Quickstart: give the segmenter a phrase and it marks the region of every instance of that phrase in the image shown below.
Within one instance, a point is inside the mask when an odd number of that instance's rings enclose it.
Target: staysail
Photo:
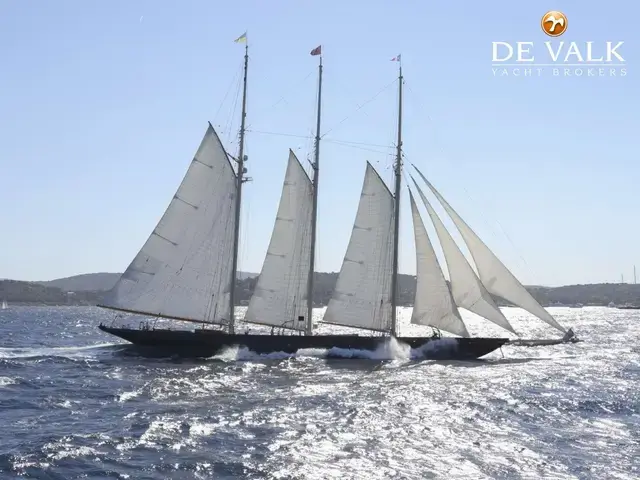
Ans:
[[[479,277],[484,286],[491,294],[496,295],[528,311],[548,324],[562,332],[567,332],[533,297],[525,288],[456,212],[431,184],[415,165],[413,165],[417,172],[445,209],[463,238],[472,256],[477,268]]]
[[[471,266],[420,188],[415,179],[411,176],[418,193],[430,216],[440,242],[449,274],[452,294],[457,306],[468,310],[479,315],[512,333],[516,333],[489,293],[479,279]]]
[[[411,323],[420,325],[431,326],[461,336],[468,337],[469,333],[459,313],[442,271],[411,191],[409,191],[414,231],[417,267],[416,272],[417,279],[414,305],[411,319]]]
[[[335,288],[324,315],[323,322],[358,328],[389,332],[391,327],[391,309],[390,298],[393,244],[393,222],[394,200],[392,194],[371,164],[368,161],[360,200],[351,236]]]
[[[208,323],[227,323],[229,311],[229,287],[232,265],[234,225],[234,207],[236,191],[236,174],[215,130],[210,123],[203,139],[178,189],[161,219],[139,252],[110,292],[101,306],[136,313]]]
[[[307,285],[309,273],[311,238],[311,222],[313,194],[311,181],[294,153],[290,151],[287,169],[276,219],[266,257],[245,317],[246,322],[304,330],[306,323],[297,321],[299,316],[307,316]]]

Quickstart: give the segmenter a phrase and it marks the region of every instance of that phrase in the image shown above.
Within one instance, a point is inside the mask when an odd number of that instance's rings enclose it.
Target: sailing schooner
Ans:
[[[294,153],[290,151],[279,207],[265,261],[244,319],[248,323],[272,326],[272,334],[235,334],[234,298],[237,268],[242,185],[245,181],[244,152],[248,57],[248,45],[245,45],[242,110],[239,153],[235,170],[217,134],[210,124],[183,181],[162,218],[136,257],[100,306],[129,313],[199,323],[203,327],[191,331],[152,328],[144,322],[139,329],[99,325],[100,329],[137,345],[166,353],[190,356],[211,356],[230,346],[245,347],[257,353],[285,352],[292,353],[305,348],[374,350],[392,337],[414,349],[419,349],[426,358],[449,359],[473,359],[481,357],[509,342],[508,338],[470,338],[457,307],[467,308],[514,332],[489,295],[504,293],[504,289],[489,287],[495,279],[485,279],[482,269],[473,286],[478,300],[472,303],[465,300],[458,279],[452,293],[444,278],[413,197],[410,191],[417,256],[417,286],[411,323],[436,327],[462,337],[399,337],[397,328],[399,227],[402,167],[402,68],[399,64],[398,136],[395,165],[395,188],[392,194],[371,164],[367,162],[362,192],[351,236],[334,291],[322,322],[383,333],[377,336],[351,335],[314,335],[312,318],[321,117],[322,66],[321,46],[311,50],[311,56],[320,55],[318,69],[318,107],[312,180],[307,174]],[[446,258],[449,266],[462,261],[454,255]],[[227,329],[205,328],[208,324]],[[551,325],[555,320],[541,316]]]

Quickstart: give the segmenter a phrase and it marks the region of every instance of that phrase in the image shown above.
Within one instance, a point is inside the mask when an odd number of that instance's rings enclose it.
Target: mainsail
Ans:
[[[410,323],[435,327],[457,335],[468,337],[469,333],[461,317],[445,279],[411,191],[410,192],[410,199],[414,229],[417,267],[417,279],[414,306]]]
[[[491,294],[496,295],[526,310],[539,318],[551,326],[563,332],[567,332],[533,297],[525,288],[456,212],[431,184],[415,165],[413,165],[417,172],[445,209],[463,238],[472,256],[477,268],[479,277],[482,283]]]
[[[313,204],[313,187],[311,181],[294,153],[290,151],[287,169],[276,219],[266,257],[245,317],[246,322],[270,325],[305,330],[305,322],[298,322],[298,316],[307,316],[307,294],[311,241],[311,219]]]
[[[229,287],[231,277],[235,222],[234,209],[237,182],[234,170],[215,130],[210,124],[183,180],[164,214],[142,248],[107,296],[102,306],[125,311],[206,323],[227,323],[229,312]]]
[[[394,199],[391,193],[371,164],[368,161],[360,200],[351,236],[335,288],[324,315],[323,322],[358,328],[389,332],[391,327],[390,289],[392,264]]]
[[[489,293],[479,279],[471,266],[418,185],[412,175],[411,177],[418,193],[430,216],[440,242],[449,274],[451,291],[457,306],[468,310],[479,315],[511,332],[516,333]]]

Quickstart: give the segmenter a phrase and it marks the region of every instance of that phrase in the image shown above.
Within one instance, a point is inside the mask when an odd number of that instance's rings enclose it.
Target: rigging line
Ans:
[[[530,266],[522,255],[517,248],[511,239],[498,220],[495,220],[503,234],[506,237],[514,251],[518,256],[525,266],[529,271],[528,273],[533,277],[536,277],[536,275],[532,270]],[[487,220],[486,216],[482,214],[482,210],[480,213],[480,217],[485,225],[487,226],[493,235],[497,237],[495,230]],[[466,187],[462,186],[462,189],[468,197],[473,203],[477,202],[467,189]]]
[[[240,96],[241,84],[243,82],[238,82],[237,85],[234,102],[231,110],[224,125],[224,130],[226,133],[226,140],[229,145],[233,144],[232,135],[231,136],[233,119],[237,110],[238,102]]]
[[[213,118],[213,123],[215,124],[218,116],[232,89],[234,85],[238,85],[239,77],[243,69],[242,65],[236,72],[235,76],[234,76],[232,81],[229,85],[227,90]]]
[[[327,143],[331,143],[344,147],[362,150],[383,155],[387,154],[389,152],[372,149],[367,148],[359,146],[346,144],[341,144],[343,143],[332,141],[334,142],[328,141],[327,142]]]
[[[323,142],[329,143],[340,144],[344,146],[358,146],[377,147],[386,149],[395,148],[395,144],[387,145],[362,142],[356,142],[338,139],[327,139],[323,138]],[[256,130],[248,128],[244,131],[251,133],[269,135],[290,137],[306,139],[313,139],[314,134],[310,133],[306,135],[291,134],[282,132],[276,132]],[[385,152],[375,151],[379,153],[383,153]]]
[[[250,129],[245,129],[246,132],[268,135],[283,136],[287,137],[302,138],[306,139],[311,138],[310,135],[301,135],[284,133],[276,132],[263,131]]]
[[[238,82],[238,86],[235,100],[232,112],[229,118],[229,122],[228,124],[230,133],[232,130],[233,119],[236,117],[236,113],[239,109],[239,103],[241,103],[241,91],[242,89],[241,82]],[[239,141],[240,133],[240,123],[236,132],[235,139]],[[236,141],[230,139],[231,142]]]
[[[373,101],[381,94],[393,85],[398,80],[394,78],[394,80],[378,91],[375,95],[365,102],[357,107],[353,113],[349,115],[344,118],[337,124],[333,127],[328,129],[322,136],[323,137],[332,131],[339,127],[356,113],[360,111],[364,107]]]
[[[388,164],[385,168],[385,173],[391,171],[390,185],[394,185],[395,181],[394,177],[395,175],[395,165],[397,160],[396,156],[397,152],[395,151],[398,145],[398,129],[399,117],[394,115],[394,119],[393,123],[392,128],[389,134],[389,144],[393,145],[393,149],[388,154],[386,160]],[[400,99],[400,95],[398,90],[395,95],[396,101],[396,105],[399,105]],[[401,144],[400,156],[404,156],[404,150]],[[403,87],[404,85],[404,79],[403,81]]]
[[[287,99],[283,93],[277,101],[270,106],[263,109],[257,110],[254,114],[254,116],[258,116],[274,108],[283,102],[287,103]],[[316,70],[311,70],[304,78],[297,82],[293,84],[288,88],[286,90],[286,94],[290,94],[296,91]]]
[[[533,278],[539,278],[538,276],[524,257],[521,251],[519,250],[498,219],[494,219],[495,222],[506,239],[507,239],[513,250],[522,262]],[[423,105],[419,97],[405,82],[405,87],[414,97],[414,102],[417,103],[420,109],[426,112],[426,116],[433,128],[434,136],[436,138],[437,148],[442,156],[446,159],[446,155],[443,147],[438,140],[435,127],[435,122]],[[491,225],[486,216],[481,211],[480,216],[485,224],[491,230],[492,234],[496,234],[495,230]],[[466,187],[462,186],[463,191],[474,204],[476,201]]]
[[[357,142],[338,139],[324,139],[325,142],[332,143],[338,143],[354,145],[385,148],[395,148],[395,145],[390,145],[376,144],[364,142]]]
[[[319,107],[321,113],[324,102],[320,105],[318,104],[318,100],[321,93],[320,89],[319,76],[318,77],[315,91],[313,94],[313,99],[312,108],[309,108],[309,113],[310,117],[306,124],[312,126],[309,130],[310,136],[305,143],[305,152],[306,166],[309,170],[308,171],[309,177],[313,179],[314,175],[315,150],[317,146],[315,140],[316,133],[316,128],[318,109]]]

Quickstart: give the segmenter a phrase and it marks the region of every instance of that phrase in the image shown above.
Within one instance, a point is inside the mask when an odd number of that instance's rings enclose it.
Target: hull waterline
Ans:
[[[150,353],[196,358],[213,356],[221,352],[226,348],[235,346],[242,347],[259,354],[281,352],[293,354],[302,349],[349,349],[373,351],[388,341],[390,337],[381,337],[350,335],[282,335],[228,334],[222,331],[199,329],[193,331],[161,329],[140,329],[109,327],[101,324],[98,329],[123,339]],[[422,352],[421,358],[439,360],[474,360],[493,352],[509,341],[505,338],[399,337],[398,341]]]

